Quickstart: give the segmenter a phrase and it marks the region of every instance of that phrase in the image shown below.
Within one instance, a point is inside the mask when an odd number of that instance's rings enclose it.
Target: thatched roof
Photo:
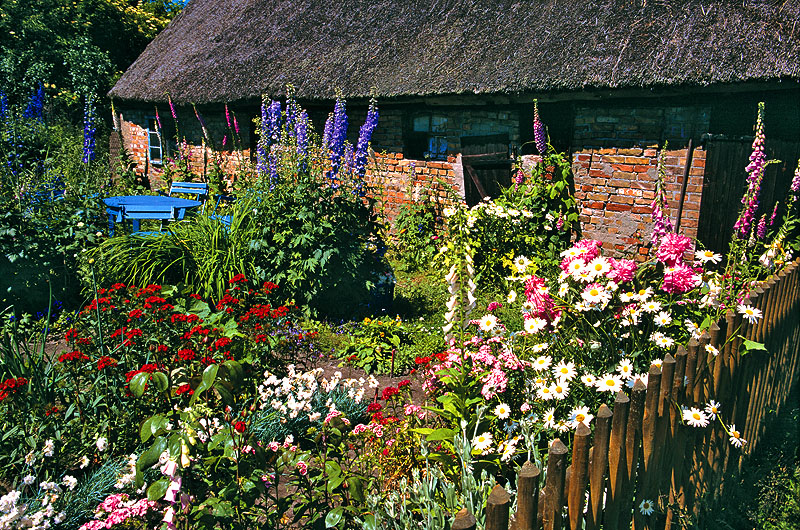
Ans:
[[[368,97],[372,91],[381,99],[413,95],[561,92],[594,88],[651,87],[800,79],[800,0],[325,0],[191,0],[182,13],[153,41],[110,91],[112,97],[125,100],[163,101],[168,92],[175,101],[202,103],[259,99],[260,94],[281,95],[290,82],[300,99],[332,99],[339,88],[349,98]]]

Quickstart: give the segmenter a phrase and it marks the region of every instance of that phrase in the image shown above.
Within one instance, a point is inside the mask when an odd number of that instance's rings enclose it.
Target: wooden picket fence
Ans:
[[[540,470],[528,461],[517,476],[517,513],[509,517],[510,496],[497,484],[489,496],[486,507],[486,530],[525,530],[590,529],[666,529],[687,527],[696,516],[719,500],[724,491],[723,476],[741,469],[742,457],[758,448],[767,417],[780,411],[797,379],[800,357],[800,258],[750,294],[746,302],[762,310],[762,319],[750,326],[739,314],[730,313],[697,341],[693,339],[686,347],[679,347],[675,357],[667,355],[661,367],[651,366],[647,386],[638,381],[629,395],[619,391],[612,409],[603,404],[596,413],[594,433],[582,423],[574,434],[570,463],[567,447],[557,438],[549,447],[545,485],[540,490]],[[717,421],[702,429],[682,425],[680,406],[703,408],[710,398],[720,402],[726,424],[734,424],[747,443],[740,449],[732,447],[729,437]],[[456,515],[452,530],[475,529],[475,517],[465,509]],[[767,350],[740,354],[743,339],[764,343]],[[640,508],[643,501],[652,501],[655,510],[646,516]],[[719,356],[707,351],[708,343],[719,349]]]

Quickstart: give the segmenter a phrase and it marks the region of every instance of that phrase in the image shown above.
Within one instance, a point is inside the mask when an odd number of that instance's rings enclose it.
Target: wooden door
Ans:
[[[752,148],[753,137],[742,137],[734,138],[721,135],[710,135],[705,138],[705,146],[707,151],[698,232],[698,239],[708,248],[720,253],[726,254],[733,231],[733,227],[742,209],[741,199],[747,187],[745,169],[748,164]],[[780,222],[791,181],[800,156],[800,141],[770,140],[768,136],[765,143],[765,152],[767,160],[781,160],[776,164],[770,164],[767,168],[763,179],[756,222],[765,211],[770,216],[776,201],[781,201],[781,206],[776,223]]]
[[[465,198],[468,205],[473,206],[487,196],[494,198],[499,196],[503,188],[509,186],[511,182],[512,161],[509,157],[509,137],[507,133],[479,136],[465,136],[460,138],[462,151],[462,164],[464,173],[465,189]]]

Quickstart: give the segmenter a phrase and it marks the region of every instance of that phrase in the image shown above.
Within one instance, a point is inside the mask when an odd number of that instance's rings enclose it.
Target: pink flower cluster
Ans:
[[[530,313],[530,317],[538,317],[551,322],[556,315],[553,313],[554,303],[549,293],[545,280],[533,275],[525,281],[524,287],[524,291],[527,301],[533,305],[533,309]]]
[[[748,174],[747,180],[748,187],[741,201],[744,208],[734,226],[740,238],[746,238],[750,232],[759,202],[760,188],[767,162],[764,150],[764,144],[765,140],[763,118],[764,106],[763,102],[759,104],[755,138],[749,164],[745,169]]]
[[[577,251],[574,255],[568,255],[560,262],[560,268],[566,273],[570,273],[570,264],[577,259],[583,260],[584,264],[589,262],[599,255],[602,243],[596,240],[587,240],[581,240],[575,243],[572,248]]]
[[[135,518],[139,519],[143,517],[151,510],[155,510],[157,505],[156,501],[150,501],[146,499],[141,499],[135,502],[130,500],[128,494],[123,493],[111,495],[98,505],[96,512],[97,519],[88,522],[81,526],[79,530],[96,530],[112,528],[113,526],[122,524],[131,518]],[[105,516],[105,520],[100,519]]]
[[[693,242],[689,237],[681,234],[669,233],[662,238],[657,252],[657,259],[663,263],[668,267],[672,267],[683,261],[683,257],[685,253],[691,250]]]
[[[635,261],[626,259],[617,260],[613,258],[608,258],[612,268],[605,276],[619,284],[632,281],[638,266]]]

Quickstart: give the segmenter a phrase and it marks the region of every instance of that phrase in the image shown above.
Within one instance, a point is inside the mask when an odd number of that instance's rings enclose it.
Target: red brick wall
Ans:
[[[657,161],[658,151],[654,148],[603,148],[599,149],[584,149],[573,154],[573,169],[576,191],[584,237],[602,240],[604,248],[619,254],[634,254],[643,260],[647,256],[652,233],[651,208],[657,176]],[[697,233],[706,151],[695,148],[687,187],[681,221],[681,232],[694,238]],[[667,151],[665,159],[665,186],[669,208],[667,212],[675,226],[687,151],[687,149]]]

